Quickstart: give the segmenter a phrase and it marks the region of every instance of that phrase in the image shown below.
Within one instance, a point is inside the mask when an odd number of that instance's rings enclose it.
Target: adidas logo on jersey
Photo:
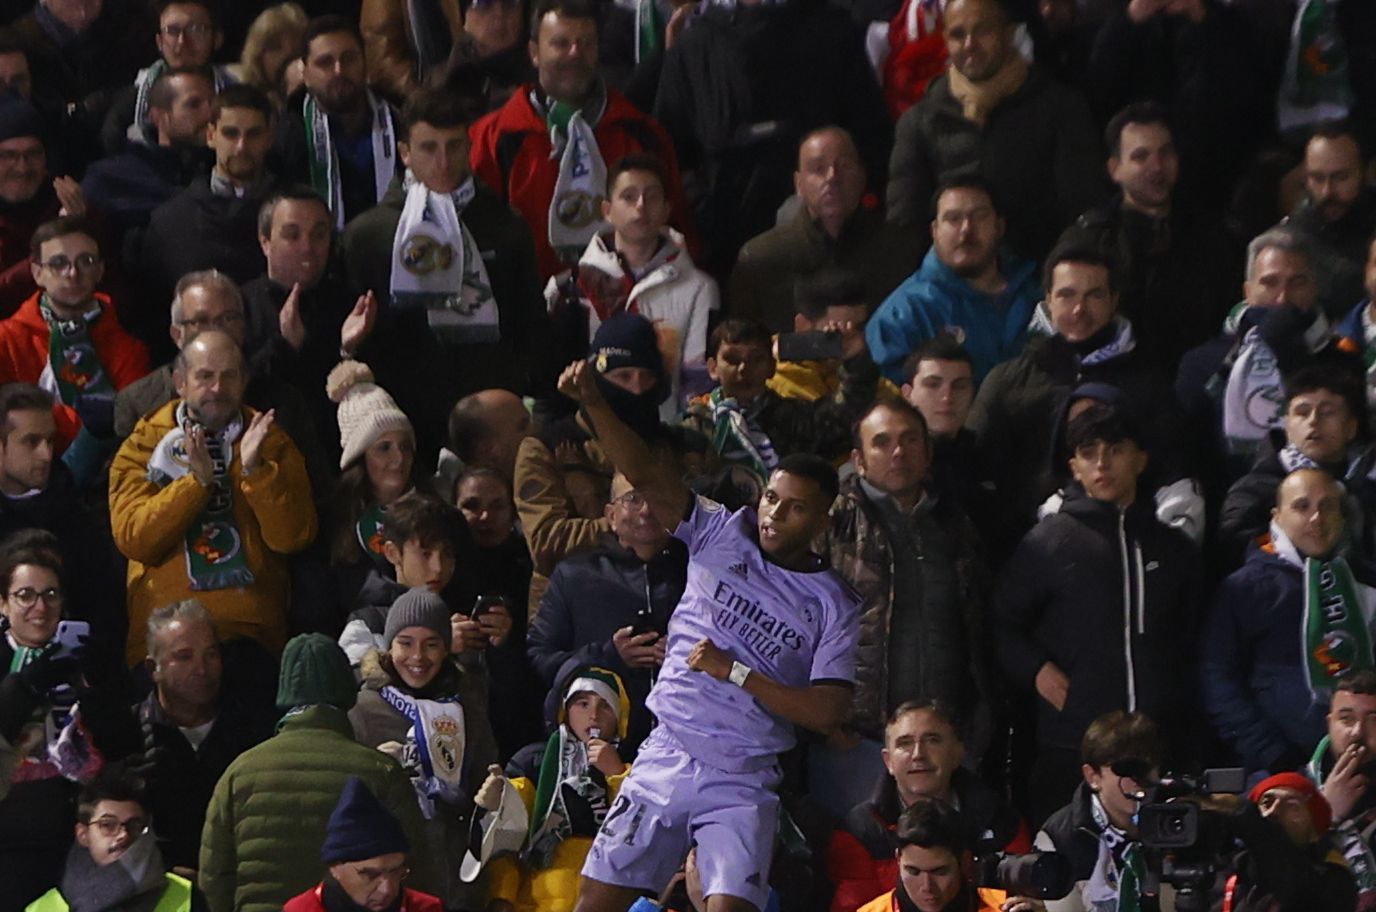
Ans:
[[[748,579],[748,567],[746,563],[742,562],[737,563],[729,566],[729,571]]]

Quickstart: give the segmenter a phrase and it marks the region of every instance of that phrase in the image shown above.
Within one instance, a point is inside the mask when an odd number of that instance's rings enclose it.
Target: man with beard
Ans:
[[[866,340],[873,357],[890,379],[899,384],[909,380],[904,371],[905,361],[914,350],[943,332],[964,343],[973,360],[976,384],[996,365],[1019,354],[1025,341],[1027,326],[1040,296],[1034,262],[999,251],[1005,228],[988,184],[979,177],[967,176],[948,180],[937,193],[931,229],[933,243],[920,268],[885,300],[865,327]]]
[[[1008,242],[1015,250],[1038,259],[1046,255],[1065,226],[1097,202],[1102,189],[1102,158],[1087,103],[1073,91],[1055,82],[1039,65],[1029,65],[1014,44],[1016,25],[1000,0],[954,0],[945,8],[943,32],[950,57],[950,69],[931,83],[924,97],[897,121],[887,189],[888,219],[899,224],[915,224],[925,217],[933,188],[948,176],[977,173],[989,182],[1008,224]]]
[[[129,559],[129,608],[131,629],[139,630],[156,607],[195,594],[211,614],[225,639],[250,637],[275,653],[284,645],[289,592],[287,556],[307,547],[318,527],[302,453],[275,423],[274,411],[259,413],[242,405],[247,372],[237,340],[213,328],[198,334],[178,354],[172,374],[179,397],[141,420],[116,456],[110,471],[110,510],[116,545]],[[131,666],[145,658],[144,646],[133,636],[126,654]]]
[[[148,126],[139,128],[137,138],[131,139],[121,153],[91,164],[82,183],[82,189],[91,204],[111,216],[120,231],[146,226],[153,210],[176,195],[202,171],[206,162],[206,133],[215,91],[214,81],[202,70],[194,68],[165,69],[148,90]]]
[[[364,44],[355,22],[343,15],[328,15],[315,18],[306,29],[303,54],[303,89],[290,98],[277,130],[277,152],[281,155],[283,175],[295,181],[308,182],[327,201],[337,229],[380,202],[398,169],[397,132],[398,113],[390,104],[366,86]]]
[[[1338,320],[1364,296],[1363,274],[1368,242],[1376,225],[1376,197],[1364,187],[1366,157],[1352,128],[1341,123],[1317,128],[1306,146],[1303,166],[1306,196],[1283,224],[1308,241],[1313,255],[1314,273],[1318,281],[1318,305],[1329,319]]]
[[[216,268],[241,285],[263,273],[264,258],[256,239],[255,228],[260,205],[277,182],[265,165],[271,142],[271,103],[261,91],[248,85],[229,86],[214,99],[206,141],[215,154],[215,164],[208,179],[199,179],[153,212],[141,242],[137,263],[146,289],[153,297],[168,301],[178,280],[188,272]],[[161,331],[150,338],[163,338]]]
[[[673,226],[686,234],[691,230],[674,145],[658,123],[636,110],[624,96],[604,84],[598,73],[599,34],[597,12],[586,0],[541,0],[532,16],[530,55],[538,75],[536,83],[521,86],[503,107],[473,124],[470,161],[473,172],[524,217],[533,230],[541,279],[546,279],[578,260],[595,234],[605,226],[598,204],[605,193],[608,167],[626,155],[639,152],[656,156],[663,164]]]
[[[1372,789],[1373,765],[1376,761],[1376,671],[1363,670],[1350,673],[1336,685],[1327,718],[1327,734],[1319,743],[1306,769],[1307,774],[1320,786],[1331,808],[1335,839],[1347,860],[1359,889],[1359,909],[1371,908],[1376,899],[1376,853],[1373,849],[1373,839],[1376,835],[1376,789]]]
[[[133,81],[115,94],[101,131],[101,142],[107,154],[116,154],[128,143],[134,144],[142,142],[147,131],[155,125],[152,115],[152,88],[163,75],[174,70],[196,70],[212,81],[212,95],[237,81],[223,64],[211,65],[211,58],[220,47],[223,36],[216,19],[216,5],[208,0],[159,0],[153,5],[157,20],[155,41],[160,56],[151,65],[141,68]]]

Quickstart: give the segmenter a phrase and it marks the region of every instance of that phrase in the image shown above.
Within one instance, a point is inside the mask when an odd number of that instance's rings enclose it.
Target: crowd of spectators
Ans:
[[[1364,0],[268,0],[0,0],[0,912],[648,912],[1139,912],[1376,911],[1376,53],[1376,6]]]

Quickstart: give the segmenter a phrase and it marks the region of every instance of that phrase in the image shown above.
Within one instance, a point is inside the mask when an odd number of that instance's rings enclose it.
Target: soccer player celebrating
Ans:
[[[688,587],[669,621],[667,657],[646,704],[660,723],[645,742],[587,858],[576,912],[624,912],[643,890],[656,892],[671,878],[695,841],[708,912],[763,910],[770,889],[767,880],[778,817],[778,755],[794,745],[794,724],[826,734],[844,722],[850,705],[859,597],[810,550],[810,541],[827,527],[829,508],[838,491],[835,469],[817,456],[797,454],[785,458],[771,474],[757,508],[729,512],[719,503],[692,495],[673,460],[658,458],[638,435],[618,420],[601,396],[587,362],[576,362],[561,375],[560,390],[581,403],[607,456],[653,509],[655,517],[689,546]]]

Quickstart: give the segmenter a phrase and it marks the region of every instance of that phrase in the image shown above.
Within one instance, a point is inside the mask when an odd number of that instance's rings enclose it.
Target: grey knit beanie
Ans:
[[[395,600],[387,615],[384,631],[385,648],[390,649],[393,640],[398,633],[409,627],[421,627],[436,631],[447,647],[452,644],[451,610],[441,597],[424,587],[416,587],[405,592]]]

